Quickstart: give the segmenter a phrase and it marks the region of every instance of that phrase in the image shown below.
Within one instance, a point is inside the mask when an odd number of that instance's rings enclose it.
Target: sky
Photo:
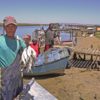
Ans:
[[[5,16],[14,16],[16,18],[17,22],[28,23],[72,23],[89,24],[99,24],[100,26],[100,0],[0,0],[0,21],[1,23]]]

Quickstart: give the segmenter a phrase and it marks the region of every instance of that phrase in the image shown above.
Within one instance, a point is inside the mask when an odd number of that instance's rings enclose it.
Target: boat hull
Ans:
[[[39,84],[38,85],[38,81],[37,83],[36,81],[32,79],[32,81],[31,79],[29,83],[25,85],[23,90],[16,98],[16,100],[59,100],[47,90]]]
[[[33,66],[30,72],[23,72],[24,75],[32,75],[34,76],[37,75],[35,76],[40,75],[55,74],[64,74],[64,71],[68,63],[67,59],[68,61],[67,57],[63,57],[65,58],[62,58],[58,60],[52,62],[46,63],[42,65],[37,66]]]

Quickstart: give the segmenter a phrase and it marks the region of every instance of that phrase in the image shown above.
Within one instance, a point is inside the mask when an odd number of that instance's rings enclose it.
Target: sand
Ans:
[[[42,79],[37,79],[37,83],[38,82],[51,93],[59,99],[57,100],[100,100],[100,72],[98,71],[87,71],[86,69],[72,68],[70,69],[66,69],[65,71],[65,75],[61,76],[46,77],[42,77]]]
[[[65,74],[63,75],[59,75],[53,76],[55,75],[43,76],[35,77],[38,83],[39,83],[52,94],[58,98],[58,100],[100,100],[100,71],[94,70],[88,70],[84,68],[79,68],[71,67],[73,68],[67,69],[65,70]],[[74,48],[87,48],[91,46],[92,43],[93,47],[93,48],[97,48],[100,49],[100,40],[94,37],[88,37],[84,38],[78,38],[78,42],[76,47]],[[26,79],[24,78],[25,81],[30,79]]]

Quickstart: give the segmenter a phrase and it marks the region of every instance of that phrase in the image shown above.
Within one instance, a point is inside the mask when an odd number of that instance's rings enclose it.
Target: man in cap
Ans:
[[[30,46],[29,45],[31,41],[31,35],[29,34],[25,34],[23,37],[24,43],[25,41],[26,46]]]
[[[51,24],[49,24],[49,26],[45,33],[45,47],[44,51],[47,51],[48,49],[53,47],[54,43],[54,36],[53,25]]]
[[[33,65],[35,61],[36,57],[36,51],[30,46],[31,44],[30,45],[31,41],[31,36],[28,34],[27,34],[23,36],[23,40],[25,41],[26,45],[26,47],[23,52],[22,55],[21,59],[23,63],[23,67],[25,67],[28,73],[31,69],[31,68]]]
[[[7,67],[12,64],[15,59],[18,52],[21,47],[24,49],[26,46],[24,42],[21,38],[16,37],[15,34],[17,27],[17,23],[14,17],[10,16],[8,16],[4,18],[3,22],[3,26],[5,34],[0,36],[0,67],[4,68]]]
[[[18,93],[22,90],[23,86],[21,74],[19,61],[20,61],[19,57],[19,53],[20,49],[24,49],[26,46],[23,40],[17,36],[15,36],[16,31],[17,27],[17,23],[14,17],[10,16],[8,16],[4,18],[3,23],[4,34],[0,36],[0,73],[1,71],[0,76],[0,100],[13,100],[15,96],[17,96]],[[5,81],[6,80],[8,81]]]

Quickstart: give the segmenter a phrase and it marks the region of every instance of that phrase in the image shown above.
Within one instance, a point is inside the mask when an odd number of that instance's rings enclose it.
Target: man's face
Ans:
[[[33,42],[34,45],[38,43],[37,42],[35,39]]]
[[[24,38],[25,43],[28,45],[29,45],[30,39],[28,38]]]
[[[17,27],[17,26],[13,24],[8,24],[10,25],[4,26],[4,30],[5,29],[7,35],[11,37],[13,37],[15,34]]]

